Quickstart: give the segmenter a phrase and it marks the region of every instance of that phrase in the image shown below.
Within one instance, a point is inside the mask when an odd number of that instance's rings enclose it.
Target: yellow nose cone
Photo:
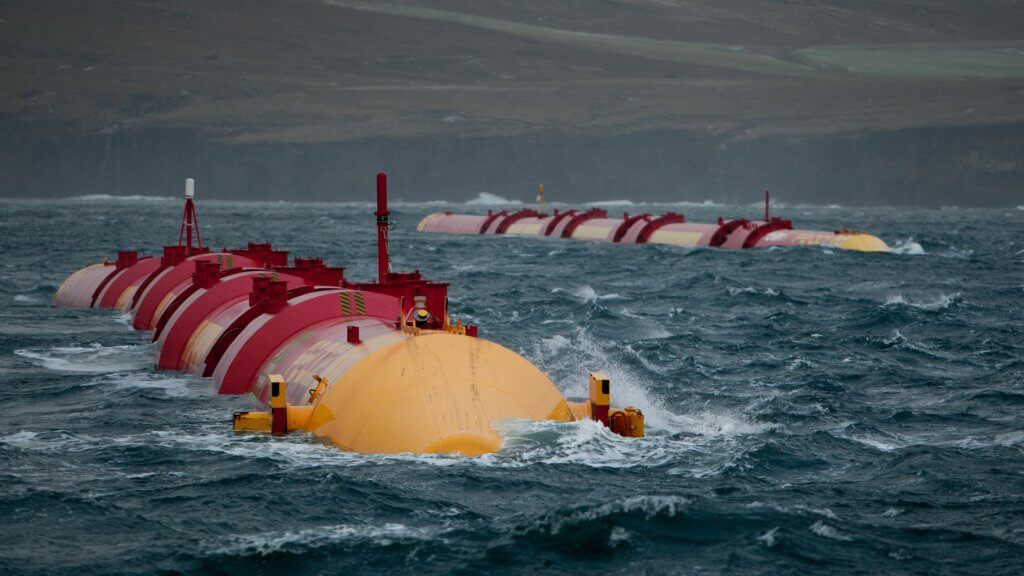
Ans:
[[[496,421],[508,419],[548,419],[570,421],[572,416],[562,395],[544,374],[521,356],[495,343],[472,337],[438,332],[407,338],[372,353],[331,384],[314,410],[308,428],[312,433],[348,450],[367,453],[457,453],[467,456],[475,456],[499,450],[502,439],[492,426]]]
[[[881,239],[870,234],[859,233],[841,235],[837,243],[838,247],[843,249],[856,251],[869,252],[887,252],[891,251],[890,247]]]

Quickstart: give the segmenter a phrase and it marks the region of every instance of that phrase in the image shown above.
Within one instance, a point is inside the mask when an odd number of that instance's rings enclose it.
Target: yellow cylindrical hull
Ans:
[[[541,371],[514,352],[486,340],[444,333],[428,333],[397,342],[373,353],[347,371],[324,391],[314,408],[308,426],[310,432],[348,450],[369,453],[457,453],[471,457],[500,449],[502,439],[492,426],[496,421],[511,419],[547,419],[569,422],[574,419],[561,393]]]

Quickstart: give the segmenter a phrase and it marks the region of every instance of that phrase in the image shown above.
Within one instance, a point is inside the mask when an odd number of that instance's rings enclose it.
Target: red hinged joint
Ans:
[[[268,283],[266,296],[264,300],[264,312],[270,314],[277,314],[287,306],[288,300],[288,290],[286,281],[272,280]]]
[[[138,255],[136,251],[119,251],[116,265],[116,269],[119,270],[125,269],[135,265],[138,261]]]
[[[221,272],[218,263],[204,260],[195,260],[195,270],[192,277],[194,286],[198,288],[206,289],[210,288],[219,281]]]

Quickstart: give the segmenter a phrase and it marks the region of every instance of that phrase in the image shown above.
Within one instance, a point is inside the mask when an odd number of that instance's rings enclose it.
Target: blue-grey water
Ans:
[[[203,378],[154,370],[150,339],[112,311],[52,308],[49,301],[65,275],[125,247],[151,252],[176,239],[180,201],[93,197],[54,201],[0,201],[0,574],[299,574],[598,573],[645,574],[1021,574],[1024,570],[1024,210],[782,207],[799,227],[833,229],[846,225],[876,233],[898,248],[894,254],[858,254],[819,248],[743,251],[612,245],[551,239],[424,235],[414,232],[418,218],[435,209],[483,210],[485,206],[398,204],[393,242],[396,270],[417,268],[432,279],[450,282],[452,311],[542,367],[567,394],[583,395],[587,370],[604,369],[612,378],[615,403],[640,406],[648,417],[648,438],[619,439],[593,424],[505,423],[506,446],[484,458],[350,455],[302,436],[275,439],[231,433],[230,413],[255,405],[249,397],[218,397]],[[300,256],[322,255],[357,279],[371,279],[375,268],[370,204],[222,203],[199,200],[203,237],[217,248],[265,239]],[[627,206],[628,211],[677,209],[694,221],[758,213],[756,206]]]

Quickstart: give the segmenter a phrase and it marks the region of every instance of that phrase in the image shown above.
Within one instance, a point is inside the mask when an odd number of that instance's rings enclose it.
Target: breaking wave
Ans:
[[[927,254],[920,243],[914,241],[913,238],[907,238],[896,242],[891,248],[892,253],[903,255],[922,255]]]
[[[512,200],[487,192],[480,192],[477,197],[464,203],[467,205],[520,205],[524,203],[518,200]]]
[[[119,372],[142,369],[150,366],[152,362],[151,350],[148,346],[134,345],[105,346],[95,342],[85,346],[58,346],[43,350],[21,349],[15,350],[14,354],[35,362],[48,369],[57,371],[102,373]]]

